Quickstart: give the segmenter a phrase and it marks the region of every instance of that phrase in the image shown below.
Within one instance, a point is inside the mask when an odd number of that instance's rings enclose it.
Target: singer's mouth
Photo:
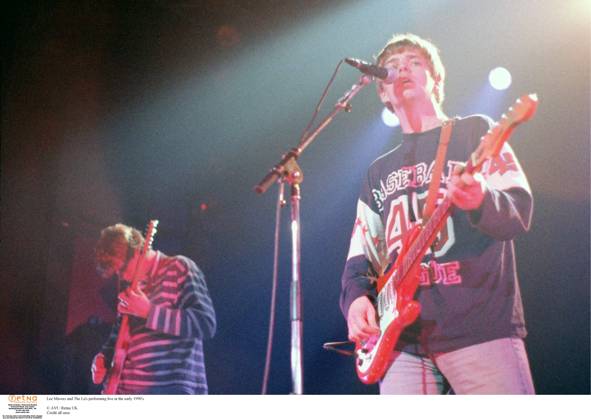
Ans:
[[[403,89],[412,86],[414,82],[411,79],[407,78],[400,78],[395,81],[395,88],[399,89]]]
[[[398,85],[403,86],[413,83],[413,81],[409,78],[398,78],[395,83]]]

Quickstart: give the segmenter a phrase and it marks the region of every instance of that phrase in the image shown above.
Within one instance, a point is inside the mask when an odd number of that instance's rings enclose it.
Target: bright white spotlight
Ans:
[[[390,127],[394,127],[399,126],[400,122],[396,115],[386,108],[384,108],[382,112],[382,120],[384,124]]]
[[[512,80],[511,74],[506,68],[502,67],[498,67],[490,71],[489,76],[489,81],[492,87],[497,90],[504,90],[508,88],[511,84]]]

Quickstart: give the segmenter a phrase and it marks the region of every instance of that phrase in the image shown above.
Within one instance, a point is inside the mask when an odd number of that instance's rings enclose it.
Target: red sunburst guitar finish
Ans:
[[[402,249],[393,265],[377,282],[377,312],[381,334],[355,346],[357,376],[364,384],[374,384],[382,378],[392,361],[393,351],[402,331],[416,320],[420,312],[420,303],[414,299],[419,283],[419,274],[422,259],[444,225],[452,209],[452,201],[446,196],[427,221],[413,227],[403,241]],[[464,169],[469,173],[475,173],[481,170],[483,164],[489,159],[497,156],[517,125],[532,118],[537,108],[538,100],[535,94],[522,96],[481,139],[479,147],[472,153]]]

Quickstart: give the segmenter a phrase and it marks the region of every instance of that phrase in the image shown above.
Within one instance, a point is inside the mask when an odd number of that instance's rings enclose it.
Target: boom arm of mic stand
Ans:
[[[291,160],[296,160],[301,154],[316,138],[323,129],[330,124],[336,115],[343,110],[349,112],[351,108],[349,102],[363,87],[371,82],[372,78],[364,74],[356,84],[355,84],[338,100],[333,109],[321,123],[309,134],[305,134],[300,140],[298,147],[292,149],[282,156],[282,158],[269,172],[253,189],[259,194],[265,193],[267,189],[281,177],[285,175],[286,171],[286,167]]]
[[[302,150],[299,148],[294,148],[282,156],[282,158],[269,172],[255,187],[254,189],[258,194],[262,194],[266,192],[268,188],[280,178],[284,176],[287,172],[287,168],[290,164],[290,162],[295,161],[299,156]]]

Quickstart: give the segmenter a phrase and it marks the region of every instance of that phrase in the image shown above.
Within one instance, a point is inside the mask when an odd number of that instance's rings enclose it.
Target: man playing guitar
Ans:
[[[420,315],[400,335],[380,385],[381,394],[440,394],[446,392],[448,383],[456,394],[533,394],[534,389],[523,340],[526,334],[522,304],[516,272],[513,238],[529,229],[533,205],[529,184],[510,146],[505,144],[498,155],[483,166],[482,172],[473,174],[462,171],[462,167],[490,127],[490,119],[479,114],[455,119],[443,166],[443,175],[437,197],[439,203],[446,195],[452,200],[453,208],[437,239],[427,252],[418,275],[418,288],[414,297],[420,304]],[[381,331],[376,312],[376,281],[404,250],[406,233],[421,222],[443,123],[448,120],[442,109],[445,72],[436,47],[430,42],[412,34],[400,34],[393,37],[378,56],[377,64],[394,72],[394,82],[378,82],[378,94],[381,100],[399,118],[402,131],[402,144],[372,163],[362,185],[357,207],[357,216],[342,280],[341,307],[347,321],[349,338],[359,346],[380,336]]]
[[[144,245],[144,238],[138,230],[122,224],[116,224],[102,230],[96,249],[97,269],[102,276],[108,278],[116,273],[121,281],[130,282],[139,278],[138,287],[131,286],[119,294],[118,318],[107,341],[93,360],[92,377],[95,384],[105,383],[105,390],[119,394],[208,394],[202,340],[213,336],[216,328],[216,316],[203,275],[194,262],[183,256],[169,256],[145,246],[145,252],[140,251]],[[129,331],[118,376],[113,378],[114,362],[110,372],[107,366],[111,365],[122,323],[122,314],[129,317]],[[113,385],[113,379],[117,379],[117,384]]]

